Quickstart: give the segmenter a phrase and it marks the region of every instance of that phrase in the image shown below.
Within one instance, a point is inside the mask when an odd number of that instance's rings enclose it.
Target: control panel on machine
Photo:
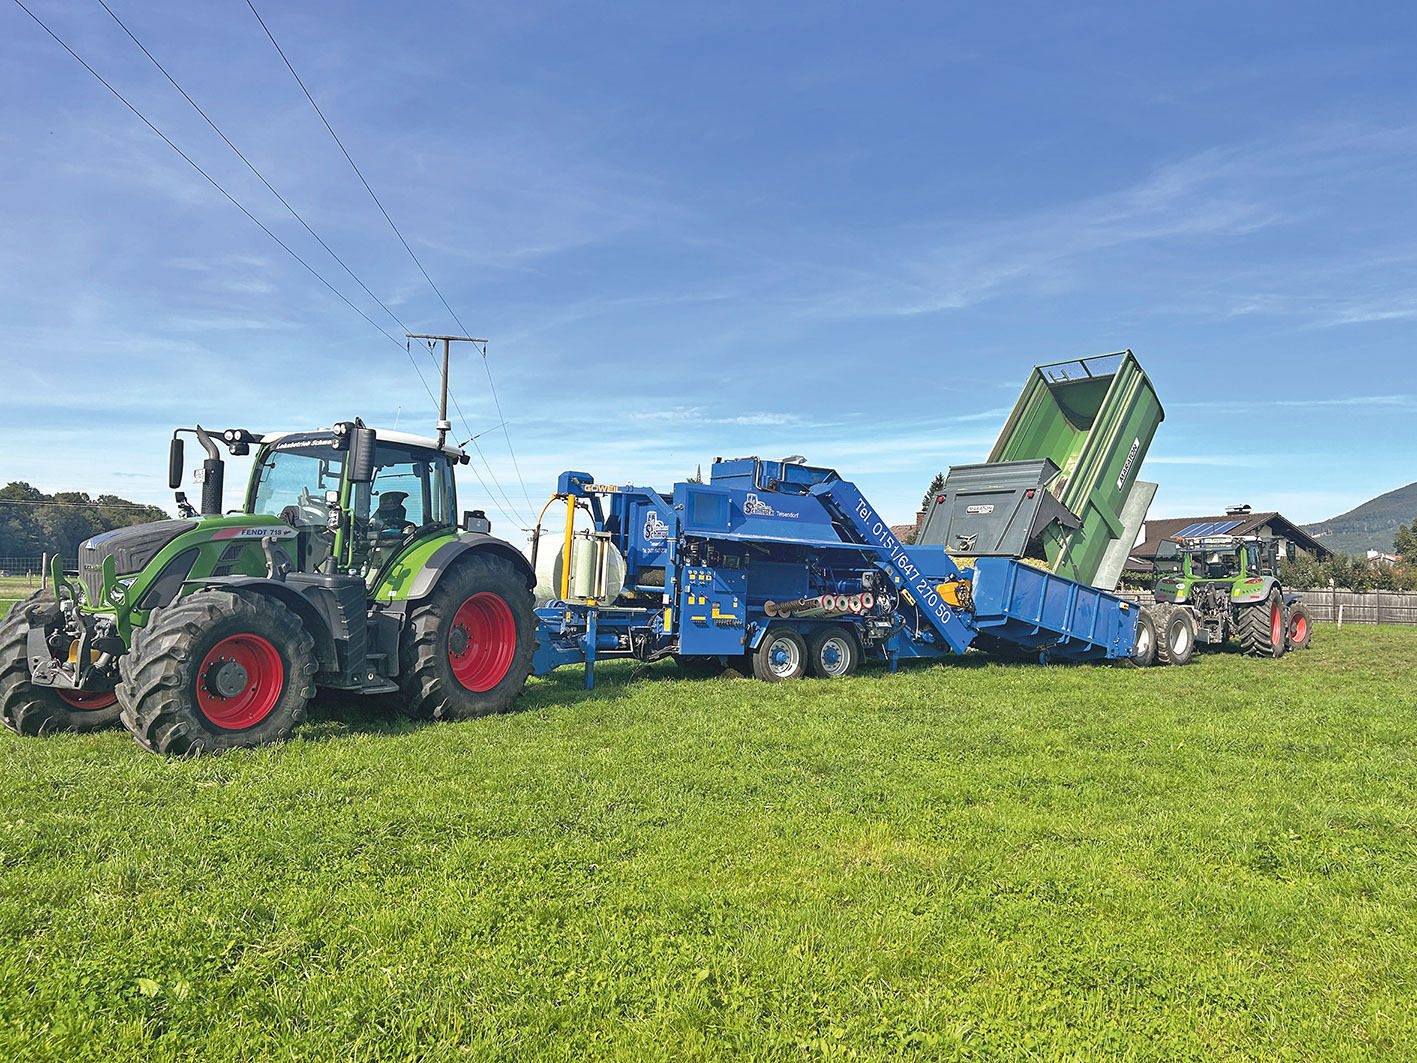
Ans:
[[[680,653],[706,655],[737,654],[742,652],[747,611],[747,571],[739,569],[686,566],[683,571],[683,581],[679,604]]]

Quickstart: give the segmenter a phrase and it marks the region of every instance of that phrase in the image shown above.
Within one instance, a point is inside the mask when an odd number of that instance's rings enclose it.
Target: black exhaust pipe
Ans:
[[[222,506],[224,482],[224,464],[220,457],[218,447],[210,435],[198,424],[195,433],[208,455],[203,464],[201,503],[200,511],[203,516],[212,515],[219,516],[222,512]]]

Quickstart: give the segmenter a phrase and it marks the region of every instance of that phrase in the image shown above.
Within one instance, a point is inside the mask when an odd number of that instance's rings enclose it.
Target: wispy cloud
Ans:
[[[625,415],[630,421],[673,425],[681,427],[726,425],[743,426],[805,426],[808,422],[799,415],[782,412],[751,412],[739,414],[717,415],[705,407],[673,407],[661,410],[642,410],[629,412]]]
[[[1417,409],[1417,396],[1402,394],[1389,395],[1372,395],[1337,397],[1313,397],[1286,399],[1269,399],[1259,398],[1238,400],[1222,399],[1199,401],[1175,402],[1168,404],[1174,408],[1202,409],[1220,412],[1237,412],[1252,411],[1258,408],[1313,409],[1328,408],[1371,409],[1401,411]]]
[[[1225,468],[1262,468],[1273,463],[1277,459],[1267,455],[1166,455],[1162,456],[1149,454],[1145,460],[1145,465],[1203,466]]]
[[[1330,253],[1312,264],[1293,254],[1280,274],[1264,254],[1265,267],[1253,265],[1256,241],[1269,231],[1302,230],[1344,206],[1340,201],[1368,167],[1388,166],[1416,172],[1417,127],[1369,128],[1342,125],[1304,130],[1261,142],[1209,148],[1161,165],[1141,180],[1108,192],[1021,214],[1004,214],[992,219],[915,218],[905,227],[837,237],[850,252],[796,264],[795,277],[801,282],[791,300],[795,312],[808,317],[915,316],[962,310],[1005,297],[1056,296],[1113,278],[1121,288],[1152,284],[1157,310],[1217,317],[1266,314],[1291,316],[1297,325],[1329,326],[1417,317],[1417,304],[1406,285],[1375,285],[1371,244],[1360,254]],[[1402,257],[1409,268],[1417,260],[1397,242],[1379,257]],[[1353,279],[1347,290],[1334,281]],[[831,265],[844,258],[850,267]]]

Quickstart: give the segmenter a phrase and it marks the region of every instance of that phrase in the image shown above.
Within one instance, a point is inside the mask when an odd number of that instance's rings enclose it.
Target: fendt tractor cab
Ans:
[[[0,628],[0,717],[18,733],[95,729],[121,719],[143,746],[155,752],[186,753],[258,745],[290,736],[317,687],[363,694],[397,694],[404,712],[419,718],[459,718],[507,709],[526,682],[535,640],[531,566],[513,546],[492,536],[482,511],[467,512],[459,525],[454,470],[468,455],[440,440],[369,428],[357,420],[314,431],[290,433],[180,429],[173,435],[168,483],[176,490],[184,478],[183,434],[194,435],[203,448],[200,512],[178,491],[181,518],[114,530],[81,543],[78,572],[66,572],[56,556],[46,587],[15,607]],[[223,444],[232,455],[255,455],[242,510],[222,515]]]
[[[1279,579],[1280,541],[1274,538],[1215,535],[1164,540],[1160,545],[1154,563],[1161,577],[1155,586],[1155,597],[1168,622],[1188,614],[1194,626],[1197,643],[1217,646],[1232,638],[1237,638],[1245,654],[1277,658],[1290,649],[1308,648],[1311,632],[1311,616],[1297,594],[1285,593]]]

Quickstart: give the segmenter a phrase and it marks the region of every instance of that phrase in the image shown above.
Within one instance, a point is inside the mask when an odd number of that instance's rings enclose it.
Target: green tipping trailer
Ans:
[[[1035,367],[985,464],[951,468],[944,490],[929,505],[916,542],[943,545],[954,552],[984,556],[1032,557],[1057,574],[1093,586],[1114,587],[1157,488],[1136,478],[1164,411],[1149,379],[1130,350]]]

